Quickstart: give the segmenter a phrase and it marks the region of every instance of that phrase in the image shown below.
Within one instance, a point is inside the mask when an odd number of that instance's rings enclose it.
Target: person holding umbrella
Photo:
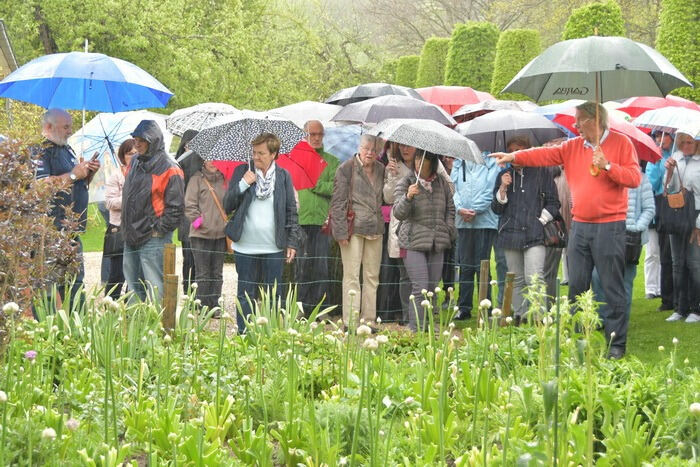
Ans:
[[[593,267],[597,268],[609,307],[608,318],[605,323],[605,333],[610,345],[608,357],[614,359],[622,358],[626,352],[627,330],[629,321],[626,311],[626,296],[624,288],[625,240],[625,221],[627,213],[627,188],[637,188],[641,181],[641,174],[634,146],[626,136],[607,130],[607,112],[604,106],[593,102],[586,102],[576,107],[576,124],[581,136],[569,140],[558,146],[534,148],[508,154],[504,153],[491,154],[502,167],[509,162],[524,166],[542,166],[563,165],[574,203],[572,211],[573,219],[567,252],[569,264],[569,299],[573,303],[576,297],[590,288]],[[591,162],[597,169],[597,175],[591,169]]]
[[[66,188],[55,195],[49,215],[53,217],[55,227],[59,230],[65,230],[64,221],[66,217],[66,209],[72,206],[72,210],[80,216],[80,222],[77,233],[83,233],[87,224],[88,185],[100,166],[99,160],[79,161],[72,149],[67,143],[68,138],[72,133],[72,117],[66,111],[59,109],[50,109],[42,115],[42,134],[45,139],[40,148],[40,156],[37,161],[36,179],[55,184]],[[77,234],[75,237],[78,247],[80,263],[79,273],[70,285],[71,304],[82,284],[84,276],[84,268],[82,254],[82,242]],[[66,284],[56,284],[61,300],[65,300]]]
[[[423,300],[422,291],[434,289],[441,277],[445,250],[449,250],[456,239],[457,233],[455,227],[455,208],[450,187],[446,179],[438,175],[439,156],[422,150],[422,154],[415,156],[412,173],[400,181],[395,189],[393,214],[400,223],[398,229],[399,247],[405,251],[404,264],[411,282],[414,299],[409,305],[408,327],[414,332],[419,329],[426,329],[425,308],[419,304]]]
[[[246,327],[246,321],[251,312],[251,302],[258,298],[258,287],[266,288],[270,293],[275,286],[278,297],[282,295],[283,288],[282,275],[284,262],[292,263],[299,247],[300,237],[295,196],[291,177],[287,171],[276,164],[281,144],[279,138],[272,133],[264,132],[252,140],[252,171],[249,164],[239,165],[234,171],[224,198],[223,206],[227,215],[234,213],[225,228],[225,233],[234,243],[234,247],[238,277],[237,297],[241,310],[237,318],[238,332],[243,333]]]

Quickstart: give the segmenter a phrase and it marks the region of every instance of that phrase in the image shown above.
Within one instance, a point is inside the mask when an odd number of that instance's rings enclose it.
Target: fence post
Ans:
[[[162,326],[169,335],[174,332],[176,315],[178,291],[178,285],[179,279],[175,272],[175,245],[171,243],[165,245],[164,250],[163,263],[164,281]]]
[[[490,260],[481,260],[480,266],[479,281],[479,307],[481,302],[488,297],[488,289],[490,286],[489,280]]]
[[[504,292],[504,297],[502,307],[503,317],[511,316],[512,299],[514,284],[514,280],[515,274],[512,272],[507,272],[506,276]]]

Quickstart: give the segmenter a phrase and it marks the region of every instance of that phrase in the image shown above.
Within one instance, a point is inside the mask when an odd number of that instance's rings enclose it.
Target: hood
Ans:
[[[199,133],[196,130],[188,129],[183,134],[181,138],[180,144],[176,153],[175,159],[177,159],[186,151],[185,146]]]
[[[144,139],[149,143],[148,153],[141,155],[150,158],[159,153],[165,153],[164,138],[159,126],[154,120],[142,120],[131,134],[132,137],[138,137]]]

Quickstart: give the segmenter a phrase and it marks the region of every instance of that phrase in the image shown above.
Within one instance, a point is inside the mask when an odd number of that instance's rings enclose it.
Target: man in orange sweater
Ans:
[[[639,186],[642,178],[636,153],[631,142],[626,136],[607,130],[607,111],[602,105],[590,101],[577,106],[575,127],[580,131],[580,137],[570,139],[559,146],[535,148],[508,154],[502,153],[490,154],[502,165],[509,163],[526,166],[547,166],[562,165],[571,191],[573,220],[567,250],[569,270],[569,300],[573,302],[576,297],[590,288],[592,271],[595,266],[599,272],[611,314],[605,320],[605,333],[610,345],[609,358],[618,359],[624,356],[629,318],[625,311],[626,299],[623,280],[625,256],[625,222],[627,210],[627,189]],[[599,125],[596,125],[596,105],[598,109]]]

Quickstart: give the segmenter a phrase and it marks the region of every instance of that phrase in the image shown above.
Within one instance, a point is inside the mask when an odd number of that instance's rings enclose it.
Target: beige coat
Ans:
[[[222,206],[226,188],[223,175],[217,171],[214,175],[200,171],[192,176],[187,186],[185,197],[185,215],[191,223],[200,216],[204,217],[200,229],[190,228],[190,237],[210,239],[218,239],[224,237],[225,222],[212,196],[212,194],[204,180],[204,176],[212,186]]]
[[[353,233],[368,236],[382,236],[384,231],[384,221],[381,211],[383,193],[384,167],[378,160],[373,162],[372,182],[368,177],[356,156],[341,164],[336,172],[333,192],[330,205],[330,211],[333,235],[336,241],[349,239],[347,221],[347,208],[351,179],[354,170],[352,197],[353,209],[355,216]]]

